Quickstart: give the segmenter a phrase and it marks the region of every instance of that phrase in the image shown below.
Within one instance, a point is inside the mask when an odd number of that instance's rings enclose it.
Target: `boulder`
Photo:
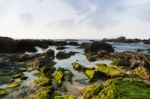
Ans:
[[[63,71],[60,69],[56,70],[53,74],[53,76],[58,86],[60,86],[62,83],[64,79],[64,71]]]
[[[109,44],[104,42],[98,41],[94,41],[96,42],[92,42],[90,46],[88,46],[90,47],[86,49],[85,52],[88,51],[95,52],[99,52],[97,51],[103,50],[109,52],[114,52],[114,51],[113,47]]]
[[[85,48],[85,52],[84,50],[86,56],[89,61],[95,61],[101,58],[105,58],[105,57],[109,56],[110,53],[114,52],[114,51],[113,47],[109,44],[104,42],[97,41],[93,42],[93,43],[88,46],[90,47]]]
[[[97,67],[96,70],[103,74],[107,77],[111,77],[112,78],[117,77],[121,77],[125,75],[125,71],[123,67],[115,66],[108,66],[104,64],[96,64]]]
[[[59,50],[63,50],[69,47],[59,46],[55,49]]]
[[[80,45],[76,42],[72,41],[67,44],[69,45],[78,46]]]
[[[84,99],[101,99],[99,98],[95,98],[99,96],[98,95],[102,89],[102,88],[101,84],[95,83],[93,84],[92,84],[86,87],[82,90],[83,96]]]
[[[56,54],[56,58],[60,60],[62,59],[66,59],[71,57],[71,56],[76,54],[76,52],[71,52],[73,51],[66,53],[68,52],[62,51],[61,51]]]
[[[55,41],[55,46],[66,46],[67,44],[67,42],[65,41]]]

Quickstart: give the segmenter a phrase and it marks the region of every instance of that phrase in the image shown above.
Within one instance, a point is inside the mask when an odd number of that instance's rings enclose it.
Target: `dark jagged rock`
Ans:
[[[150,39],[148,40],[143,40],[143,43],[146,44],[150,44]]]
[[[65,41],[55,41],[55,46],[63,46],[67,45],[67,42]]]
[[[29,54],[31,55],[26,54],[22,55],[23,56],[18,57],[18,61],[22,62],[25,61],[33,60],[33,59],[42,57],[50,59],[54,59],[55,55],[54,57],[55,52],[52,50],[50,48],[47,52],[38,54]]]
[[[54,59],[55,55],[55,54],[54,50],[49,49],[48,51],[43,54],[45,57],[45,58],[49,58]]]
[[[72,42],[74,41],[70,42],[69,41],[68,45],[78,46],[80,45],[76,42]]]
[[[86,48],[84,49],[89,48],[90,44],[91,43],[87,43],[85,42],[80,44],[80,48]]]
[[[76,52],[69,52],[67,53],[63,51],[61,51],[57,53],[56,58],[60,60],[62,59],[66,59],[71,57],[71,56],[76,54]]]
[[[92,52],[97,52],[101,50],[103,50],[109,52],[114,52],[114,51],[113,47],[109,44],[104,42],[96,41],[97,42],[92,42],[92,44],[88,47],[90,48],[86,49],[87,51],[90,50]]]
[[[110,55],[108,54],[114,52],[114,51],[113,47],[109,44],[104,42],[96,41],[97,42],[93,42],[93,43],[89,45],[90,46],[86,48],[85,51],[85,55],[86,55],[88,60],[91,61],[95,61],[100,58],[105,58],[103,57]]]
[[[56,63],[51,59],[45,58],[36,58],[27,62],[26,63],[27,66],[31,66],[39,68],[43,66],[52,66]]]
[[[127,39],[126,37],[122,36],[121,37],[110,39],[106,39],[106,38],[101,41],[108,42],[112,42],[125,43],[135,43],[142,42],[142,40],[137,38],[133,39]]]
[[[42,48],[47,48],[49,44],[50,45],[54,45],[56,43],[52,40],[35,40],[27,39],[19,40],[15,40],[11,38],[5,37],[0,37],[0,53],[18,53],[27,52],[25,51],[30,52],[36,52],[37,50],[36,51],[35,46],[38,46]]]
[[[63,50],[69,47],[60,46],[55,49],[59,50]]]

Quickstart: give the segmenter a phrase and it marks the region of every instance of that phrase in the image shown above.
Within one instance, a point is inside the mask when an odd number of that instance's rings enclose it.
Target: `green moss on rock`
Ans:
[[[46,86],[48,87],[44,87],[39,91],[41,92],[38,92],[36,96],[33,98],[38,99],[53,99],[53,92],[54,90],[52,86]]]
[[[50,86],[51,84],[51,78],[44,76],[46,75],[41,74],[39,79],[34,82],[37,84],[39,85],[37,86]]]
[[[95,83],[93,84],[92,84],[84,88],[82,92],[83,94],[83,98],[86,99],[96,99],[96,98],[100,92],[102,88],[100,84]]]
[[[104,74],[109,77],[113,78],[114,77],[124,76],[125,72],[124,74],[125,70],[121,67],[117,66],[108,66],[104,64],[96,64],[97,68],[96,70]]]
[[[58,85],[61,85],[62,82],[64,77],[64,72],[60,70],[56,70],[53,75],[53,76],[55,80]]]
[[[140,67],[135,68],[132,73],[135,75],[136,75],[143,79],[150,79],[150,73],[147,69],[142,66],[138,66]]]
[[[103,83],[103,87],[102,90],[98,91],[95,92],[95,91],[91,89],[94,88],[92,89],[97,88],[99,87],[95,87],[95,86],[91,88],[92,85],[89,86],[84,89],[83,93],[84,99],[148,99],[150,98],[149,93],[150,95],[150,82],[146,81],[142,81],[138,79],[132,78],[116,78],[114,79],[110,79]],[[89,91],[84,91],[88,89],[89,89],[91,90]],[[96,93],[98,94],[95,94]],[[91,96],[88,96],[89,95]]]

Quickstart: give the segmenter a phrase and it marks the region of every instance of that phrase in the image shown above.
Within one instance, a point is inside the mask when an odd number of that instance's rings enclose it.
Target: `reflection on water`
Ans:
[[[2,84],[1,83],[0,88],[6,88],[8,84]]]

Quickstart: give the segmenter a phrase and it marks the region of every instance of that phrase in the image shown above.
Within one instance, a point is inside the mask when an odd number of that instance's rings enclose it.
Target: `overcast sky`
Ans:
[[[121,36],[125,36],[131,38],[150,38],[150,0],[0,0],[0,36],[7,36],[15,38],[39,38],[62,39],[71,38],[86,39],[92,39],[111,38]]]

